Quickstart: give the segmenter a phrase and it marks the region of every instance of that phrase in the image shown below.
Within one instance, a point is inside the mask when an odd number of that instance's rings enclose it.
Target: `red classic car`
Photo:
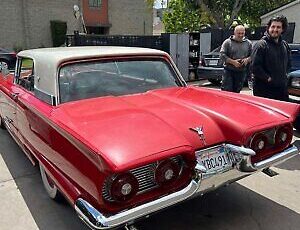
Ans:
[[[295,104],[192,86],[187,86],[168,54],[162,51],[140,48],[112,47],[65,47],[29,50],[20,52],[17,56],[16,73],[6,74],[3,70],[0,79],[0,109],[1,127],[6,128],[35,166],[39,165],[43,182],[47,192],[51,198],[56,199],[63,195],[75,209],[80,218],[92,229],[106,229],[125,226],[143,217],[170,206],[230,183],[298,155],[299,151],[291,142],[293,134],[292,124],[300,107]]]

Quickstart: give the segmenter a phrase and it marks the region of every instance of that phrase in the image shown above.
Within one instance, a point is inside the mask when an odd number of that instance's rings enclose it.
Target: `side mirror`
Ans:
[[[7,63],[3,62],[0,62],[0,66],[1,74],[4,76],[8,75],[10,73],[8,68]]]

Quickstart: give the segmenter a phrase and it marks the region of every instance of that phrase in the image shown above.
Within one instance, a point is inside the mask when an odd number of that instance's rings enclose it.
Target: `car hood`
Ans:
[[[164,157],[170,152],[194,150],[224,142],[228,140],[233,143],[242,144],[245,134],[258,127],[262,128],[267,124],[275,123],[284,120],[288,120],[289,113],[284,114],[280,109],[276,111],[253,102],[247,98],[231,93],[226,93],[214,90],[201,89],[197,87],[183,87],[149,91],[145,93],[126,96],[97,98],[84,100],[62,104],[52,112],[52,119],[64,129],[86,143],[110,163],[111,168],[127,168],[142,162]],[[202,127],[204,134],[202,138],[191,128]]]

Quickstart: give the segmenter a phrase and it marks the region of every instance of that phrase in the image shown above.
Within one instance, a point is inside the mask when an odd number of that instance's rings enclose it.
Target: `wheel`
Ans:
[[[40,164],[39,163],[40,169],[40,171],[43,184],[50,198],[56,201],[61,201],[62,199],[62,195],[58,189],[54,182],[50,177],[45,171],[44,167]]]
[[[5,129],[5,125],[1,116],[0,117],[0,127],[1,129]]]
[[[221,84],[221,80],[215,79],[208,79],[208,81],[215,85],[220,85]]]

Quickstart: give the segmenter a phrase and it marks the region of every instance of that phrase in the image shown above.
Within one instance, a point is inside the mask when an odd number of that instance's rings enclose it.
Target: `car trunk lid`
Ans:
[[[145,93],[126,96],[97,98],[84,100],[63,104],[53,111],[52,117],[59,125],[80,137],[101,154],[117,168],[127,168],[141,161],[164,157],[168,155],[166,151],[178,148],[182,151],[199,149],[220,143],[228,140],[237,144],[241,144],[241,138],[246,130],[262,125],[286,119],[283,115],[267,108],[263,108],[241,99],[234,99],[232,94],[219,94],[211,90],[203,90],[191,87],[185,88],[174,88],[149,91]],[[204,136],[200,136],[197,132],[191,129],[199,127],[203,129]]]

